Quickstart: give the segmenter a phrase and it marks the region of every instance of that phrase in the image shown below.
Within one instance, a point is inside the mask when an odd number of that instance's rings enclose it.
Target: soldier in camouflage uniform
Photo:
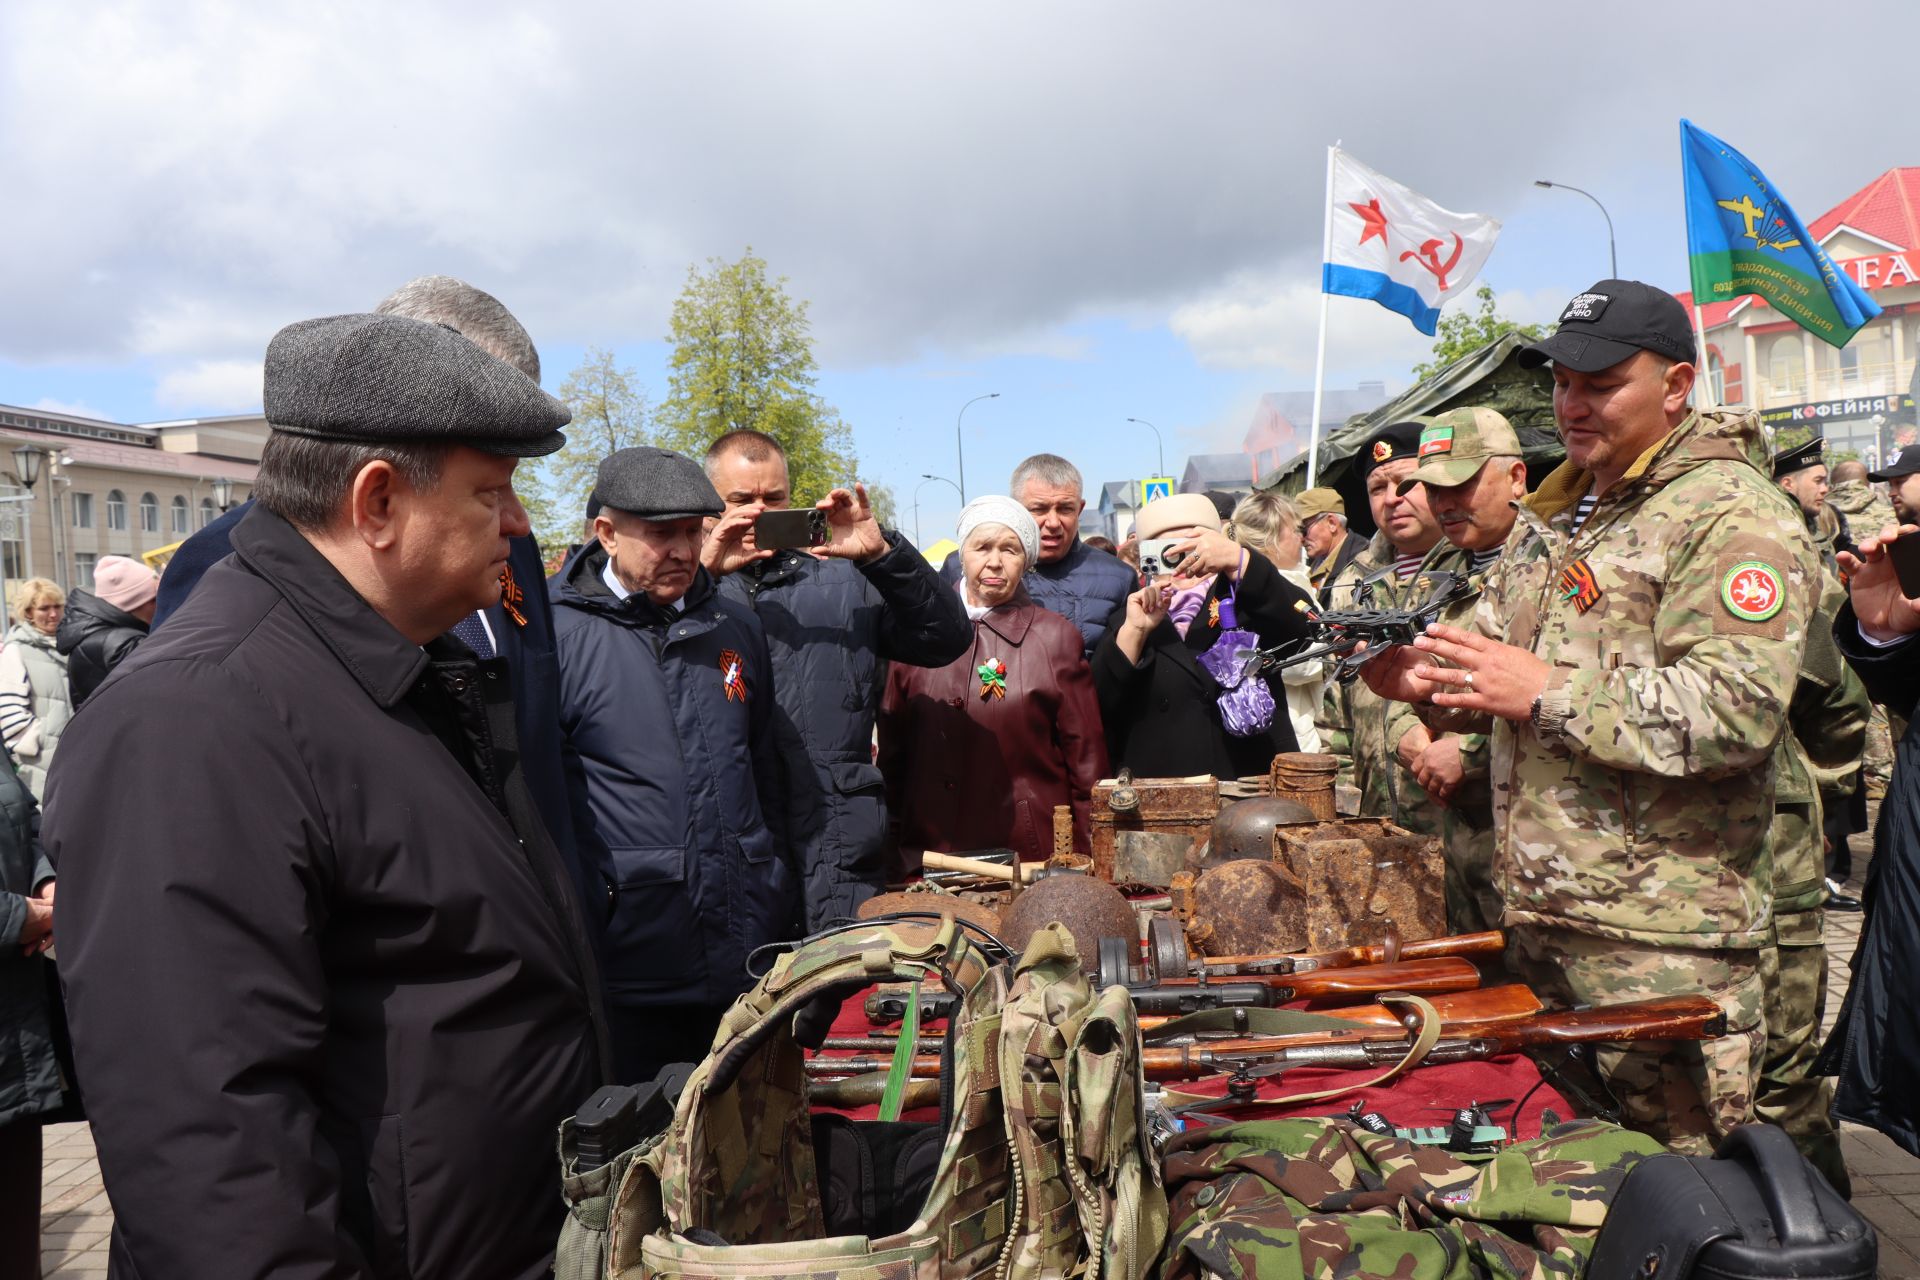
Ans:
[[[1337,611],[1359,607],[1361,583],[1371,579],[1373,608],[1402,608],[1425,596],[1419,575],[1422,570],[1462,568],[1467,556],[1444,542],[1421,489],[1402,494],[1397,486],[1414,468],[1423,420],[1402,422],[1383,429],[1361,451],[1369,505],[1379,530],[1367,548],[1335,579],[1328,593],[1328,607]],[[1329,682],[1320,729],[1324,750],[1343,758],[1342,781],[1351,769],[1351,783],[1360,791],[1359,815],[1386,818],[1420,834],[1439,835],[1446,808],[1426,794],[1397,750],[1398,740],[1388,738],[1389,705],[1357,681],[1347,683]],[[1408,760],[1427,744],[1426,727],[1419,726]]]
[[[1893,507],[1872,483],[1867,467],[1861,461],[1849,459],[1837,463],[1831,470],[1832,486],[1828,494],[1828,502],[1847,519],[1856,539],[1877,536],[1881,529],[1896,522]],[[1894,738],[1885,709],[1875,705],[1869,722],[1863,761],[1863,781],[1869,800],[1879,800],[1884,796],[1892,771]]]
[[[1836,577],[1826,576],[1820,605],[1812,624],[1788,718],[1789,729],[1776,748],[1775,812],[1772,827],[1773,936],[1760,955],[1766,998],[1767,1039],[1755,1104],[1756,1117],[1782,1126],[1833,1185],[1845,1195],[1849,1180],[1831,1114],[1832,1081],[1808,1075],[1819,1048],[1827,985],[1827,954],[1824,946],[1823,807],[1829,802],[1845,803],[1851,789],[1833,785],[1852,778],[1858,766],[1869,706],[1864,686],[1843,659],[1833,637],[1833,621],[1846,597]]]
[[[1830,488],[1824,454],[1825,440],[1815,437],[1803,444],[1777,453],[1772,459],[1771,470],[1774,479],[1799,507],[1810,536],[1830,567],[1836,566],[1837,552],[1854,550],[1854,540],[1846,517],[1827,501]]]
[[[1546,996],[1598,1003],[1682,993],[1706,993],[1728,1014],[1729,1035],[1706,1043],[1644,1043],[1602,1051],[1598,1061],[1630,1124],[1680,1150],[1701,1155],[1750,1116],[1765,1036],[1758,953],[1771,936],[1773,748],[1782,733],[1823,571],[1796,508],[1754,463],[1760,425],[1750,412],[1691,410],[1693,339],[1686,312],[1670,294],[1639,282],[1608,280],[1571,300],[1553,337],[1521,349],[1522,363],[1553,362],[1554,407],[1569,458],[1527,499],[1498,569],[1487,582],[1471,632],[1437,626],[1414,647],[1361,668],[1377,693],[1418,704],[1436,728],[1492,730],[1490,761],[1497,836],[1495,871],[1509,937],[1509,961]]]
[[[1503,415],[1491,409],[1470,407],[1451,410],[1435,418],[1420,436],[1418,467],[1400,482],[1403,489],[1422,486],[1447,541],[1428,554],[1430,562],[1443,548],[1467,553],[1466,582],[1442,612],[1438,621],[1456,627],[1470,626],[1486,578],[1495,567],[1517,517],[1515,504],[1526,495],[1526,467],[1516,433]],[[1408,763],[1422,789],[1445,805],[1442,831],[1446,862],[1446,896],[1449,927],[1456,932],[1472,932],[1500,927],[1501,899],[1493,884],[1494,823],[1488,772],[1489,735],[1483,732],[1427,734],[1414,709],[1405,703],[1389,703],[1387,739],[1397,743],[1428,740]]]

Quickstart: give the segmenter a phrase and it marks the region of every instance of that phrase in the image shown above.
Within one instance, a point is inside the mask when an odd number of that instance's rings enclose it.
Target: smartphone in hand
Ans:
[[[1884,547],[1893,565],[1902,594],[1910,598],[1920,598],[1920,532],[1906,532]]]
[[[827,513],[816,508],[768,510],[754,518],[754,545],[761,551],[792,548],[797,549],[813,548],[826,545],[830,541]]]

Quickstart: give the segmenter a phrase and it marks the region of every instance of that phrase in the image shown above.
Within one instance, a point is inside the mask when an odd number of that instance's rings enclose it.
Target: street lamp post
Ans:
[[[1579,188],[1546,180],[1535,180],[1534,185],[1544,189],[1558,188],[1581,194],[1594,203],[1601,211],[1608,227],[1611,278],[1619,279],[1613,224],[1605,206],[1591,193]]]
[[[959,482],[956,486],[964,506],[966,500],[964,474],[964,452],[961,431],[961,422],[967,409],[972,404],[984,399],[999,398],[1000,393],[995,392],[975,397],[964,403],[956,418],[956,451],[958,467]]]
[[[224,476],[215,478],[211,483],[213,497],[218,508],[223,514],[232,507],[233,487],[233,479]]]
[[[921,481],[914,491],[914,511],[916,540],[916,545],[924,549],[925,544],[921,540],[921,536],[919,516],[919,499],[920,491],[926,483],[936,481],[946,483],[956,488],[956,492],[960,492],[959,488],[951,479],[923,472]],[[964,496],[962,492],[962,500],[964,505]]]
[[[1156,425],[1146,420],[1133,417],[1128,417],[1127,422],[1148,426],[1154,433],[1156,440],[1159,470],[1155,473],[1160,476],[1165,476],[1164,451],[1163,443]]]

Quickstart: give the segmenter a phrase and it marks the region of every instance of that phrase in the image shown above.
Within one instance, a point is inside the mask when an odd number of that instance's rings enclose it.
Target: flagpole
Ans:
[[[1314,487],[1317,479],[1317,450],[1324,390],[1324,374],[1329,294],[1325,290],[1325,264],[1330,261],[1332,226],[1332,204],[1335,157],[1339,147],[1338,139],[1328,150],[1325,195],[1323,201],[1323,248],[1321,259],[1323,274],[1319,319],[1312,414],[1310,430],[1306,487]]]
[[[1708,393],[1709,353],[1703,314],[1696,295],[1693,301],[1692,310],[1698,345],[1697,354],[1698,358],[1694,388],[1694,401],[1696,410],[1709,407]]]

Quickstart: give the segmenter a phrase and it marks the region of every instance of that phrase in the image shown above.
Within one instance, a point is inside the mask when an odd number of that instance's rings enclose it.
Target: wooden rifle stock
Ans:
[[[1396,955],[1386,944],[1367,944],[1321,952],[1266,955],[1234,955],[1215,957],[1194,957],[1195,968],[1204,968],[1211,978],[1263,972],[1306,972],[1319,969],[1352,967],[1424,959],[1497,955],[1504,950],[1504,933],[1496,930],[1399,943]]]
[[[1582,1010],[1549,1012],[1525,1018],[1442,1027],[1440,1038],[1422,1061],[1443,1062],[1481,1059],[1530,1048],[1591,1042],[1608,1043],[1651,1040],[1704,1040],[1726,1035],[1725,1015],[1717,1004],[1704,996],[1677,996]],[[1412,1039],[1407,1031],[1360,1026],[1351,1033],[1329,1032],[1312,1041],[1303,1037],[1278,1037],[1192,1046],[1151,1047],[1142,1051],[1143,1068],[1150,1079],[1184,1080],[1255,1066],[1271,1076],[1290,1067],[1311,1066],[1350,1068],[1389,1064],[1405,1053]]]
[[[1423,995],[1471,990],[1479,987],[1479,970],[1468,961],[1454,956],[1394,963],[1320,969],[1286,974],[1239,973],[1230,977],[1233,984],[1259,984],[1272,990],[1276,1001],[1329,999],[1399,991]],[[1203,980],[1195,976],[1162,978],[1159,985],[1167,987],[1190,987],[1202,985]]]
[[[1428,996],[1444,1024],[1504,1021],[1540,1013],[1544,1007],[1536,995],[1524,985],[1508,984],[1494,987]],[[1400,1014],[1384,1004],[1370,1003],[1314,1011],[1316,1015],[1394,1030],[1405,1027]],[[1174,1019],[1142,1016],[1138,1022],[1150,1039],[1153,1032]]]

